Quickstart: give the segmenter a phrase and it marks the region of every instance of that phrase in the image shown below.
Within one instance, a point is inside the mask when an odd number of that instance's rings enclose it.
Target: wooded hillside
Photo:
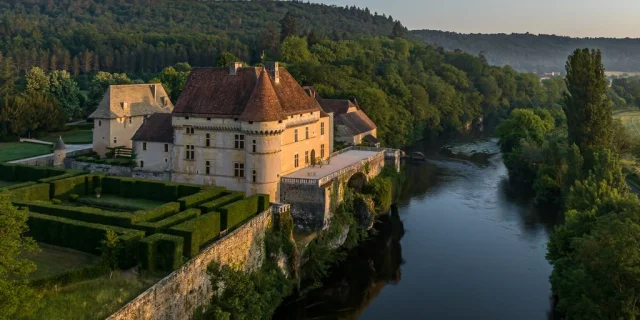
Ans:
[[[640,39],[588,38],[575,38],[551,35],[517,34],[466,34],[433,30],[418,30],[409,32],[411,35],[424,41],[451,50],[458,49],[476,55],[483,54],[491,65],[509,65],[520,71],[545,73],[544,72],[564,72],[564,65],[569,55],[577,48],[601,49],[603,56],[603,62],[607,70],[614,71],[635,72],[640,71]]]

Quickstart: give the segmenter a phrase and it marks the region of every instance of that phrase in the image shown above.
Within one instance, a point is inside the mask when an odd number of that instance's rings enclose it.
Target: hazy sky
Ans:
[[[434,29],[467,33],[522,33],[527,32],[587,37],[629,37],[640,38],[640,0],[315,0],[315,2],[340,5],[355,5],[362,8],[367,7],[373,12],[391,14],[394,19],[399,19],[410,29]]]

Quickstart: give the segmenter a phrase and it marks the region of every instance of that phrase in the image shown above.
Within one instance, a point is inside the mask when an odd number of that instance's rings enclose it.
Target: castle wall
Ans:
[[[172,150],[173,144],[169,143],[152,142],[134,141],[133,144],[133,151],[136,155],[136,160],[139,168],[146,171],[159,172],[164,172],[171,169],[172,157]],[[144,146],[146,143],[146,151]]]
[[[132,143],[131,139],[135,133],[140,127],[144,121],[145,116],[134,116],[136,117],[131,117],[112,119],[94,119],[93,143],[94,151],[98,153],[100,156],[104,156],[108,148],[123,146],[130,148],[132,147]]]

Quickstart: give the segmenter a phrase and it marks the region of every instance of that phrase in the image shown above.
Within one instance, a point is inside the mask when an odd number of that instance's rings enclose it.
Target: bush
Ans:
[[[124,227],[128,227],[132,225],[133,214],[129,213],[123,213],[108,211],[87,207],[71,207],[62,205],[58,205],[41,202],[17,202],[16,205],[27,208],[32,212],[40,213],[65,218],[92,223]]]
[[[135,185],[136,189],[136,197],[152,200],[164,201],[168,200],[173,201],[177,199],[176,194],[170,197],[166,197],[165,190],[167,187],[167,183],[157,181],[137,180]]]
[[[259,204],[264,202],[264,197],[267,195],[261,195],[257,194],[245,199],[240,200],[219,208],[222,218],[223,223],[222,224],[224,229],[231,230],[235,229],[245,221],[259,212]]]
[[[183,251],[185,255],[189,255],[189,257],[193,257],[197,255],[201,246],[217,237],[220,233],[221,229],[221,221],[220,214],[216,212],[212,212],[207,214],[199,216],[199,217],[182,223],[167,230],[171,234],[183,237],[184,239],[184,247]]]
[[[37,183],[35,182],[29,181],[31,182],[25,182],[8,186],[3,188],[0,188],[0,192],[15,189],[21,188],[29,186],[34,185]]]
[[[50,201],[54,204],[60,204],[63,202],[59,199],[55,199],[55,198]]]
[[[196,209],[189,209],[179,213],[162,220],[155,222],[141,222],[134,225],[133,227],[141,229],[145,231],[147,235],[151,235],[162,231],[168,228],[173,226],[200,216],[200,210]]]
[[[107,230],[113,230],[118,236],[119,241],[123,247],[122,253],[119,257],[119,264],[121,268],[127,268],[133,265],[133,263],[138,241],[144,238],[144,232],[137,230],[116,227],[74,220],[65,218],[46,215],[33,212],[29,212],[29,218],[27,222],[29,227],[28,236],[33,237],[37,241],[74,249],[93,254],[100,254],[99,249],[100,245],[106,234]]]
[[[171,216],[180,212],[180,203],[176,202],[170,202],[155,208],[150,209],[142,211],[138,211],[134,212],[134,217],[132,220],[133,223],[144,222],[154,222]]]
[[[89,191],[87,188],[88,186],[87,181],[91,177],[87,175],[83,175],[54,181],[50,183],[51,187],[51,197],[63,196],[68,194],[72,194],[87,195]]]
[[[203,204],[199,206],[199,209],[202,210],[202,214],[207,213],[214,211],[219,208],[228,204],[239,200],[244,198],[244,192],[233,192],[217,199]]]
[[[65,174],[44,178],[37,180],[37,182],[42,183],[49,183],[54,181],[77,176],[86,174],[86,172],[77,170],[67,170]]]
[[[0,177],[2,177],[2,180],[7,181],[14,181],[16,180],[15,175],[15,167],[14,165],[6,164],[0,164]]]
[[[384,211],[388,210],[392,203],[393,183],[391,179],[382,177],[376,177],[366,184],[363,189],[363,193],[371,195],[374,202],[377,210]]]
[[[178,197],[180,198],[193,195],[199,192],[203,189],[203,186],[199,185],[187,184],[179,184],[178,187]]]
[[[69,200],[74,202],[78,200],[79,199],[79,195],[77,194],[72,194],[69,196]]]
[[[203,190],[197,193],[192,195],[179,198],[178,201],[181,205],[181,210],[185,210],[191,208],[197,207],[199,205],[212,200],[219,197],[226,189],[222,187],[218,187],[211,189],[207,190]],[[184,186],[180,186],[181,189]]]
[[[158,233],[140,241],[138,245],[138,260],[143,269],[151,272],[158,271],[172,271],[178,269],[183,262],[183,238],[177,236]]]
[[[48,201],[50,198],[50,184],[37,184],[24,187],[10,190],[11,195],[10,197],[11,201]]]
[[[96,263],[80,268],[68,270],[63,273],[52,276],[29,281],[29,285],[35,288],[50,288],[55,286],[60,287],[79,282],[99,277],[106,274],[111,270],[102,263]]]

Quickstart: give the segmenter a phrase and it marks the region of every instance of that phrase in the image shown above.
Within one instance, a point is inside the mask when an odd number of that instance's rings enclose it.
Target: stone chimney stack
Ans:
[[[128,102],[121,102],[121,107],[126,114],[129,114],[130,112],[130,106]]]
[[[266,62],[265,65],[265,67],[271,76],[273,77],[274,81],[275,84],[279,84],[279,63],[277,62]]]
[[[152,97],[155,101],[157,98],[157,84],[154,84],[150,85],[151,93],[152,93]]]
[[[232,62],[230,65],[229,75],[234,76],[237,74],[238,70],[242,68],[243,65],[242,62]]]

